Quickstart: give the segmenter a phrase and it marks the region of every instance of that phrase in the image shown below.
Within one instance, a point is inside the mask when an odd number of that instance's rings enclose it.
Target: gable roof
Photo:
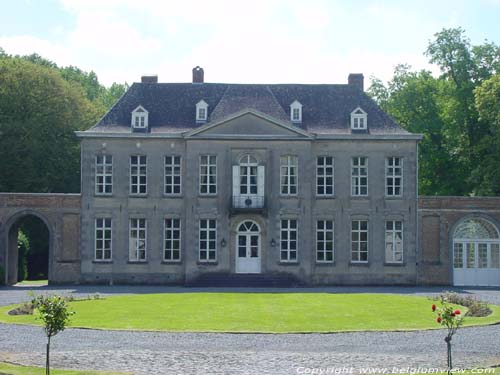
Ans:
[[[247,109],[252,109],[295,127],[300,126],[301,130],[320,135],[335,135],[350,134],[350,116],[352,111],[359,107],[366,111],[369,121],[369,133],[375,135],[411,135],[402,128],[388,115],[364,92],[347,84],[232,84],[210,83],[197,84],[187,83],[134,83],[129,89],[101,120],[86,132],[113,133],[121,133],[129,131],[131,112],[140,105],[149,111],[149,128],[152,133],[185,133],[203,125],[196,124],[196,103],[203,99],[209,106],[208,123],[216,122]],[[293,126],[290,120],[290,105],[296,100],[302,104],[302,124]]]

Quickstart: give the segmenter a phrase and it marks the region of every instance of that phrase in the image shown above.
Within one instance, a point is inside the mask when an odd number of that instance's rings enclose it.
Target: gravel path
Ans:
[[[344,368],[355,373],[362,372],[365,367],[387,368],[389,372],[411,367],[445,367],[445,353],[444,332],[440,330],[413,332],[368,332],[333,334],[283,334],[279,335],[245,334],[165,333],[68,329],[53,339],[52,363],[55,367],[129,371],[135,374],[274,374],[278,375],[307,373],[314,369],[328,371]],[[463,328],[454,339],[454,366],[460,367],[500,365],[500,325],[484,327]],[[44,335],[39,327],[0,324],[0,359],[25,364],[42,366],[44,362]],[[51,287],[31,288],[39,293],[71,293],[81,296],[87,296],[97,292],[104,295],[136,293],[191,292],[196,289],[157,287],[86,287],[56,288]],[[422,295],[434,295],[440,292],[439,288],[338,288],[312,289],[264,289],[270,291],[386,293]],[[27,288],[0,288],[0,305],[27,300]],[[474,294],[493,303],[500,303],[500,289],[468,289],[456,291]],[[227,291],[236,289],[215,289],[219,291]]]

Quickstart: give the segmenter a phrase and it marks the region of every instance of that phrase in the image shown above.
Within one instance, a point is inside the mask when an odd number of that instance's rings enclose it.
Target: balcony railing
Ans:
[[[232,209],[260,209],[264,208],[265,201],[264,196],[254,195],[242,195],[238,196],[232,196]]]

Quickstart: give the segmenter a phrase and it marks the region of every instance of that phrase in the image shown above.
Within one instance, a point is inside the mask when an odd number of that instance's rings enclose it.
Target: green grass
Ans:
[[[19,375],[45,375],[45,368],[39,367],[34,367],[14,365],[3,362],[0,362],[0,374]],[[106,372],[94,371],[72,370],[58,370],[51,368],[50,374],[55,375],[123,375],[128,374],[121,372]]]
[[[299,332],[329,332],[371,330],[410,330],[436,328],[440,327],[435,321],[435,314],[431,312],[432,301],[425,297],[421,297],[381,294],[281,293],[177,293],[173,294],[147,294],[110,297],[104,299],[77,301],[71,303],[71,308],[77,313],[72,318],[70,326],[89,328],[205,332],[268,332],[276,333]],[[40,324],[32,315],[8,316],[7,312],[14,307],[0,307],[0,321],[8,323]],[[465,325],[480,325],[500,322],[500,306],[492,306],[493,312],[490,316],[482,318],[467,318]]]
[[[24,280],[15,284],[17,286],[39,286],[48,285],[48,280]]]

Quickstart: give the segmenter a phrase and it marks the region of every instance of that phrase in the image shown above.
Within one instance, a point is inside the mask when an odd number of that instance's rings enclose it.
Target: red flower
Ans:
[[[441,323],[442,319],[440,316],[439,316],[436,321],[438,322],[436,323]]]
[[[461,314],[460,309],[459,311],[458,309],[454,311],[455,316],[456,315],[460,315]]]
[[[432,311],[434,312],[436,310],[436,306],[434,303],[432,306]]]

